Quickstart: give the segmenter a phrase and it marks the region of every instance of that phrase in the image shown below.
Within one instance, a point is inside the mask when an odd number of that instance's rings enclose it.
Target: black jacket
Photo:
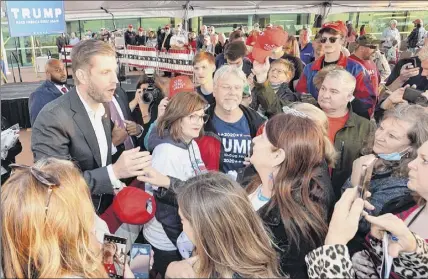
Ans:
[[[417,45],[419,41],[419,29],[423,27],[417,27],[412,30],[412,31],[409,35],[407,39],[409,49],[410,48],[415,48]]]
[[[168,34],[166,38],[165,43],[163,43],[165,38],[166,34],[167,33],[162,33],[159,38],[158,43],[158,49],[159,51],[162,50],[162,43],[163,45],[163,46],[167,51],[169,50],[171,46],[170,45],[170,41],[173,35],[172,33]]]
[[[147,39],[147,37],[143,35],[142,36],[138,35],[137,34],[135,38],[136,40],[136,45],[141,46],[145,46]]]
[[[290,275],[290,278],[294,278],[298,279],[303,278],[309,278],[307,272],[307,267],[305,261],[305,255],[312,250],[323,245],[325,236],[319,239],[314,231],[311,234],[316,246],[312,248],[309,243],[309,239],[305,239],[301,238],[299,244],[290,242],[284,226],[284,222],[294,222],[291,215],[290,219],[282,220],[278,205],[274,206],[272,210],[268,211],[271,202],[269,202],[257,211],[264,222],[265,225],[270,229],[277,247],[277,251],[280,257],[280,266],[282,273]],[[328,225],[332,211],[334,207],[334,195],[329,177],[327,165],[323,164],[318,170],[311,183],[312,188],[311,192],[316,194],[317,197],[311,194],[311,199],[317,203],[325,218],[326,225]]]
[[[136,34],[133,30],[131,33],[128,29],[125,33],[124,38],[125,36],[125,45],[136,45]]]

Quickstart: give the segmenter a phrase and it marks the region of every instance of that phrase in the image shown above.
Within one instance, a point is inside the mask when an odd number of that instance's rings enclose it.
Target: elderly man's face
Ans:
[[[326,77],[324,80],[319,92],[318,98],[318,102],[323,111],[327,113],[332,113],[336,111],[341,111],[345,109],[350,101],[352,97],[353,92],[347,92],[350,90],[345,87],[343,82],[335,78]]]
[[[301,32],[300,30],[299,38],[299,42],[302,44],[307,44],[309,41],[309,35],[307,30],[302,30]]]
[[[397,24],[395,23],[391,23],[390,25],[391,29],[395,29]]]

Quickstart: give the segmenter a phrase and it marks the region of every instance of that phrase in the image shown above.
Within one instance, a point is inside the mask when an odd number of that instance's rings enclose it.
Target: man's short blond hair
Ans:
[[[116,53],[113,47],[109,44],[105,42],[98,40],[92,39],[88,39],[90,40],[85,40],[80,42],[73,47],[71,55],[72,63],[72,68],[75,84],[80,84],[76,76],[76,73],[78,69],[90,70],[92,67],[92,58],[97,55],[104,56],[109,56],[116,57]]]

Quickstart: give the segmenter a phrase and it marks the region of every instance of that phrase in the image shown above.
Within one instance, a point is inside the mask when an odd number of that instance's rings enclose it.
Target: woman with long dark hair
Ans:
[[[269,120],[264,129],[263,134],[253,139],[253,153],[250,160],[257,172],[255,179],[247,188],[251,202],[273,234],[273,238],[278,248],[281,269],[284,274],[288,274],[293,278],[307,278],[307,271],[304,258],[308,252],[322,245],[328,228],[328,214],[334,202],[333,193],[328,175],[321,175],[322,167],[325,161],[325,144],[323,130],[304,113],[289,108],[286,113],[278,114]]]

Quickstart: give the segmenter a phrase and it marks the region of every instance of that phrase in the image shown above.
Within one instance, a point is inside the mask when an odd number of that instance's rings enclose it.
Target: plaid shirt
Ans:
[[[352,74],[356,79],[356,88],[354,92],[354,97],[360,100],[370,116],[372,116],[377,100],[377,95],[373,88],[369,73],[367,71],[362,65],[355,61],[347,58],[343,53],[341,53],[337,65],[342,67]],[[297,85],[296,91],[302,93],[310,93],[316,100],[318,97],[318,90],[313,82],[313,78],[321,69],[325,56],[323,56],[310,64],[306,65]]]

